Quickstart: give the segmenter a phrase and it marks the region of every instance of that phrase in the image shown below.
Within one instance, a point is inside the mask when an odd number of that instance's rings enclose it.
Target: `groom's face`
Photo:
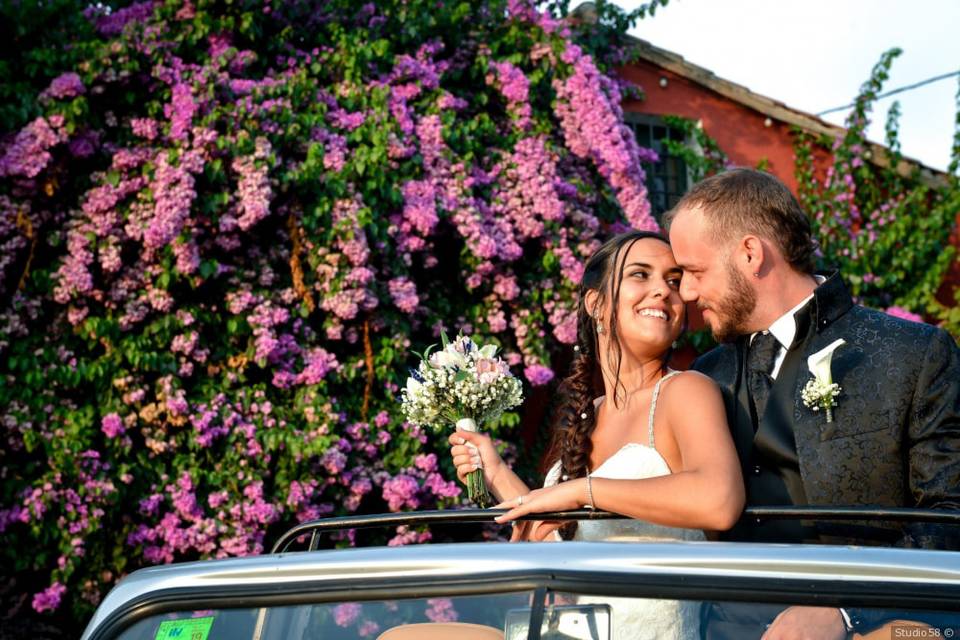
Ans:
[[[670,229],[670,240],[678,264],[682,267],[684,272],[680,288],[680,294],[684,301],[695,303],[714,336],[719,342],[728,342],[751,331],[748,323],[757,305],[757,295],[747,278],[737,269],[730,257],[730,249],[718,245],[710,235],[708,225],[699,211],[683,210],[676,215]]]

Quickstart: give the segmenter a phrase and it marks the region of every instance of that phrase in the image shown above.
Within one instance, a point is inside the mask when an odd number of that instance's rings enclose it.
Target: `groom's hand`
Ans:
[[[560,521],[555,521],[527,520],[527,521],[515,521],[510,541],[512,542],[529,541],[537,542],[546,541],[550,542],[560,540],[557,532],[564,523]]]
[[[846,637],[846,633],[841,614],[838,608],[793,606],[788,608],[779,614],[763,635],[760,640],[842,640]]]

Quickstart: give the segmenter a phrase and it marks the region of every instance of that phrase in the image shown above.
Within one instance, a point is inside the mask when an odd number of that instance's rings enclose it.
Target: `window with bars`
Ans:
[[[671,140],[687,144],[686,136],[684,132],[674,127],[668,127],[660,117],[645,114],[625,113],[626,124],[634,131],[639,146],[653,149],[659,156],[658,162],[652,164],[644,163],[649,198],[654,216],[659,221],[663,213],[669,210],[686,192],[690,186],[687,166],[683,159],[669,154],[663,140]]]

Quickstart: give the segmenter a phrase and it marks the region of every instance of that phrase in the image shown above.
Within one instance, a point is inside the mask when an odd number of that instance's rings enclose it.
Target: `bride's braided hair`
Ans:
[[[662,235],[644,231],[632,231],[617,235],[602,245],[587,261],[580,286],[577,316],[577,350],[570,372],[557,389],[560,402],[556,409],[552,438],[543,462],[544,473],[550,469],[556,461],[560,461],[561,480],[583,477],[589,473],[589,464],[592,447],[591,437],[596,424],[594,399],[605,393],[599,359],[596,321],[585,304],[587,293],[592,290],[598,293],[596,308],[604,308],[608,296],[611,301],[609,320],[603,324],[609,336],[608,351],[609,361],[614,365],[615,383],[614,402],[618,407],[625,391],[619,377],[622,359],[622,350],[617,330],[617,310],[626,257],[633,245],[641,239],[654,239],[670,244]],[[565,539],[571,537],[576,529],[576,522],[569,522],[561,528],[561,534]]]

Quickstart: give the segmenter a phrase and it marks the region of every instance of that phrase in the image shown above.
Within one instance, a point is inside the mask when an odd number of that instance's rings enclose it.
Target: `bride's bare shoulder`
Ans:
[[[719,398],[719,390],[715,382],[709,377],[697,371],[687,370],[674,375],[666,382],[661,390],[662,401],[669,406],[675,403],[686,404],[693,400],[698,400],[714,396]]]
[[[676,389],[689,389],[694,390],[699,388],[716,387],[716,383],[708,376],[700,372],[693,370],[685,370],[678,372],[670,378],[665,386],[672,387]]]

